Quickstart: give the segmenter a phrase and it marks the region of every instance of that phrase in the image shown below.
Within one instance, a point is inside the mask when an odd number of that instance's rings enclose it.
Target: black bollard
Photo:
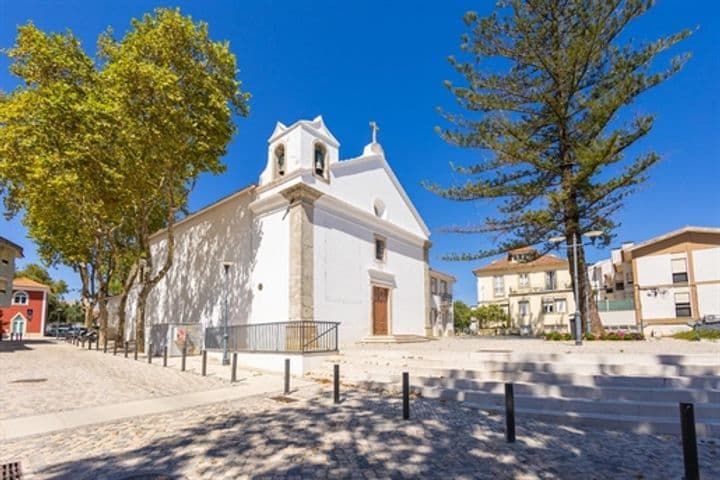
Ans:
[[[117,353],[117,339],[114,339],[113,344],[113,355],[115,356]]]
[[[148,357],[148,364],[152,364],[152,360],[153,344],[149,342],[147,355]]]
[[[87,340],[88,348],[88,350],[91,351],[92,349],[92,341],[89,337]]]
[[[138,353],[139,347],[138,349],[138,344],[136,341],[134,344],[134,360],[138,360]]]
[[[409,397],[409,373],[404,371],[402,375],[403,401],[403,419],[408,420],[410,416]]]
[[[233,353],[232,356],[231,378],[232,383],[236,382],[237,378],[237,353]]]
[[[186,346],[187,346],[186,340],[183,344],[182,350],[181,369],[184,372],[186,368],[186,356],[187,350]]]
[[[334,403],[336,404],[340,403],[340,368],[339,364],[335,364],[334,367]]]
[[[284,395],[288,395],[290,391],[290,359],[285,359],[284,374]]]
[[[124,354],[125,358],[128,358],[129,344],[128,340],[127,342],[126,340],[124,343]]]
[[[167,367],[168,353],[168,349],[166,345],[163,349],[163,367]]]
[[[506,420],[506,441],[509,443],[515,443],[515,417],[514,394],[513,383],[505,383],[505,398]]]
[[[202,355],[202,369],[201,374],[202,376],[206,376],[207,370],[207,351],[205,350],[203,350]]]
[[[99,333],[98,336],[96,338],[96,351],[99,351],[100,339]]]
[[[685,480],[700,480],[696,434],[694,414],[694,405],[691,403],[680,403],[681,430],[683,449]]]
[[[108,341],[107,336],[104,337],[103,346],[103,353],[107,353]]]

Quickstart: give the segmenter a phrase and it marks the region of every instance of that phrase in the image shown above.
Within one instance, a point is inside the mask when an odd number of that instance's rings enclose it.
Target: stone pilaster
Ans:
[[[314,202],[320,197],[322,193],[304,184],[299,184],[282,192],[283,196],[289,201],[288,211],[290,243],[289,262],[289,320],[314,320],[314,254],[313,221]]]
[[[429,316],[431,311],[430,298],[430,283],[429,260],[429,252],[432,245],[431,241],[426,241],[423,247],[424,273],[425,312],[425,317],[424,321],[425,329],[425,336],[429,337],[433,337],[432,327]]]

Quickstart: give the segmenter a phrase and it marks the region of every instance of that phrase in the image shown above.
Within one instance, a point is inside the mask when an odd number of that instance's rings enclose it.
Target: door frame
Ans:
[[[22,313],[17,313],[12,318],[11,316],[10,325],[10,333],[21,333],[23,337],[27,334],[28,321]],[[18,318],[19,317],[22,321],[22,331],[20,332],[15,332],[14,330],[14,326],[15,322]]]
[[[374,334],[374,307],[375,303],[374,296],[374,288],[380,288],[385,289],[388,293],[388,297],[386,305],[387,313],[387,336],[393,335],[392,308],[392,287],[385,284],[372,282],[370,285],[370,316],[369,314],[370,322],[370,336],[383,336]]]

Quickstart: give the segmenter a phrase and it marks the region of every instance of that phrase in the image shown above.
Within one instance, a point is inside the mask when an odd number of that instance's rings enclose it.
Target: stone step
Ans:
[[[564,384],[593,387],[620,387],[713,390],[720,390],[720,377],[716,375],[694,376],[666,376],[589,374],[585,373],[560,373],[509,371],[491,371],[401,366],[385,365],[387,366],[367,365],[358,366],[353,364],[340,363],[341,375],[345,378],[356,380],[371,380],[375,378],[383,378],[389,375],[394,375],[397,379],[403,371],[408,371],[411,377],[430,377],[450,379],[465,379],[482,381],[519,382],[552,385],[560,385]],[[311,373],[322,376],[332,376],[332,366],[329,362],[324,368],[316,369]]]
[[[470,370],[494,372],[500,371],[569,374],[587,374],[649,376],[720,376],[720,365],[663,365],[607,364],[560,362],[506,362],[493,360],[461,363],[444,360],[406,359],[395,361],[380,359],[365,358],[352,360],[352,365],[395,369],[402,368],[408,369],[419,368],[457,368],[461,366]],[[335,362],[343,363],[342,359]],[[331,359],[326,363],[332,363]]]
[[[552,385],[517,382],[513,384],[516,394],[542,397],[555,397],[578,398],[591,400],[654,401],[661,401],[675,403],[682,402],[701,403],[720,403],[720,390],[651,388],[621,387],[606,387],[602,388],[567,384]],[[426,387],[440,387],[449,389],[477,391],[488,393],[504,393],[504,382],[492,381],[482,381],[463,379],[445,379],[430,377],[423,377],[415,379],[414,384]]]
[[[552,397],[540,397],[515,393],[515,403],[517,408],[539,411],[589,413],[619,416],[656,418],[658,417],[679,418],[679,409],[678,402],[664,401],[601,400],[580,398]],[[477,405],[483,405],[493,408],[504,408],[505,393],[490,393],[481,391],[461,390],[439,387],[415,387],[415,391],[424,397],[463,402],[467,402]],[[720,422],[720,403],[695,403],[695,417],[697,423]]]
[[[345,354],[336,355],[334,359],[353,358],[365,358],[384,359],[394,361],[400,359],[463,361],[473,360],[523,362],[544,363],[553,362],[574,363],[658,365],[685,365],[716,366],[720,365],[720,352],[716,353],[688,354],[684,355],[668,354],[600,353],[545,353],[486,351],[465,352],[445,351],[436,351],[416,352],[396,350],[366,350],[361,352],[350,351]]]

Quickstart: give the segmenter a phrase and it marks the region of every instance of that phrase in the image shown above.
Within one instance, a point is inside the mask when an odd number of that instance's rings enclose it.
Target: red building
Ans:
[[[24,336],[28,334],[44,334],[48,305],[48,297],[50,290],[48,286],[27,278],[15,278],[13,282],[13,288],[10,306],[0,308],[0,322],[5,335],[20,333]]]

